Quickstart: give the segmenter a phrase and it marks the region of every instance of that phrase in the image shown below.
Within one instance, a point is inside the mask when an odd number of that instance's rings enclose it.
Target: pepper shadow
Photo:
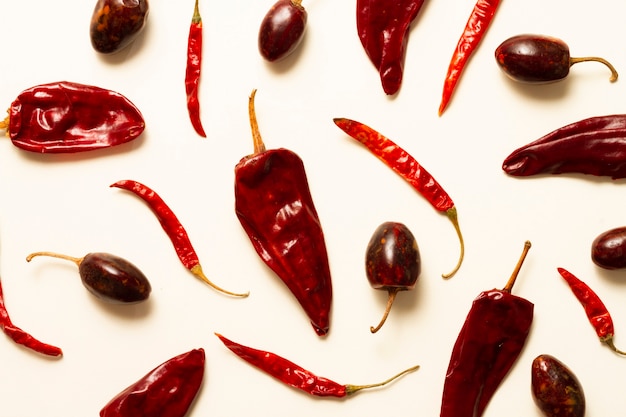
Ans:
[[[271,62],[264,60],[259,51],[258,53],[259,59],[264,61],[266,67],[275,74],[278,75],[286,73],[290,71],[300,60],[302,55],[306,52],[309,35],[308,34],[310,30],[306,29],[304,33],[299,45],[295,48],[293,52],[281,59],[277,61]]]
[[[511,79],[504,74],[502,74],[503,82],[517,93],[530,99],[541,101],[550,101],[561,100],[566,97],[570,86],[571,79],[565,79],[558,81],[547,83],[539,83],[541,84],[519,82]]]
[[[113,316],[119,319],[133,321],[140,320],[150,315],[154,308],[153,298],[153,294],[146,300],[138,303],[130,304],[118,304],[106,302],[99,299],[95,296],[87,291],[86,296],[90,297],[91,301],[98,309],[102,310],[104,314]]]

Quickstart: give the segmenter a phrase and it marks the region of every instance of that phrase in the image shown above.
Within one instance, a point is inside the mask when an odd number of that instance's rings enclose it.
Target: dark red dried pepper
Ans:
[[[444,83],[442,97],[439,109],[439,115],[443,114],[451,98],[457,83],[465,66],[474,52],[477,48],[492,21],[496,11],[500,3],[500,0],[478,0],[472,11],[452,56]]]
[[[460,243],[460,255],[456,267],[449,273],[443,275],[444,279],[451,277],[460,269],[464,256],[464,241],[459,226],[456,206],[448,194],[429,172],[424,169],[414,157],[391,140],[368,126],[356,121],[344,118],[334,118],[335,124],[350,136],[367,147],[369,151],[388,166],[405,180],[429,202],[437,211],[445,213],[452,223],[457,233]]]
[[[188,42],[185,83],[187,99],[187,107],[191,123],[198,135],[206,138],[206,134],[202,125],[200,115],[199,92],[199,85],[201,73],[202,57],[203,33],[202,21],[199,9],[198,0],[196,0],[188,37]]]
[[[188,270],[201,280],[218,291],[230,295],[240,297],[246,297],[249,293],[234,293],[226,290],[218,286],[208,279],[204,273],[197,254],[193,246],[186,230],[173,211],[157,193],[149,187],[137,181],[131,180],[121,180],[109,186],[126,190],[131,192],[144,200],[155,215],[166,233],[170,239],[181,262]]]
[[[516,361],[526,342],[533,319],[534,305],[526,299],[510,294],[522,264],[530,247],[530,242],[526,242],[521,256],[509,280],[502,290],[495,289],[482,292],[474,301],[456,341],[452,353],[445,379],[440,417],[480,417],[501,383]]]
[[[259,256],[287,286],[307,314],[316,333],[322,337],[329,331],[329,318],[332,299],[332,283],[324,235],[319,217],[312,199],[303,162],[299,156],[292,151],[283,148],[267,150],[260,135],[254,108],[255,89],[249,99],[249,115],[254,143],[254,153],[241,159],[235,168],[235,212],[242,226]]]
[[[122,144],[131,141],[139,136],[145,128],[145,122],[138,108],[121,94],[98,87],[71,82],[62,81],[32,87],[20,93],[11,105],[7,119],[0,123],[0,129],[5,129],[13,144],[19,148],[32,152],[49,153],[70,153],[94,150]]]
[[[132,43],[143,30],[146,24],[149,12],[149,5],[148,0],[97,0],[91,19],[90,28],[90,37],[93,48],[98,52],[106,54],[114,53],[119,51]]]
[[[600,176],[609,176],[615,179],[626,178],[626,113],[588,118],[563,126],[532,142],[519,148],[506,157],[502,165],[502,169],[511,176],[530,176],[540,174],[553,174],[576,173]]]
[[[184,417],[197,395],[203,380],[205,368],[205,352],[201,347],[171,358],[152,370],[136,382],[129,386],[113,398],[100,410],[100,417]]]
[[[349,385],[340,384],[327,378],[318,376],[290,361],[274,353],[256,349],[234,342],[217,333],[217,337],[223,342],[225,346],[242,359],[283,383],[317,397],[333,397],[344,398],[362,390],[383,386],[408,373],[417,370],[420,366],[413,366],[380,383],[364,385]]]
[[[15,342],[39,353],[50,356],[62,356],[62,350],[55,346],[42,342],[20,328],[14,325],[9,315],[5,302],[2,285],[0,279],[0,326],[3,332]]]
[[[606,344],[610,349],[619,354],[626,355],[626,352],[617,349],[614,343],[614,326],[612,318],[608,310],[598,295],[585,283],[568,271],[563,268],[556,268],[583,307],[590,323],[593,327],[601,342]]]
[[[399,89],[402,82],[405,57],[410,25],[414,21],[425,0],[357,0],[356,9],[356,19],[358,36],[369,58],[379,72],[383,89],[387,95],[394,95]]]

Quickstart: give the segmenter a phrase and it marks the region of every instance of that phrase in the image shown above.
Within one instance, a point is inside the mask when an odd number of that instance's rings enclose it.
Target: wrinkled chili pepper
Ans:
[[[369,151],[404,179],[430,203],[437,211],[445,213],[452,223],[460,241],[460,255],[456,266],[451,272],[441,275],[445,278],[450,278],[460,269],[464,256],[464,241],[459,226],[456,206],[448,194],[432,175],[423,168],[416,159],[394,142],[368,126],[356,121],[344,118],[335,118],[334,123],[351,137],[367,147]]]
[[[22,345],[34,351],[45,355],[57,357],[63,354],[61,349],[55,346],[42,342],[20,328],[14,325],[6,308],[2,285],[0,279],[0,326],[5,334],[18,344]]]
[[[200,115],[199,92],[199,85],[201,73],[202,57],[203,34],[202,19],[199,10],[198,0],[196,0],[188,37],[186,72],[185,82],[187,99],[187,107],[191,123],[198,135],[206,138],[206,134],[202,125]]]
[[[481,292],[474,301],[454,345],[445,379],[440,417],[480,417],[499,386],[516,361],[524,346],[532,324],[534,305],[526,299],[510,294],[522,264],[531,245],[527,240],[522,254],[509,280],[502,290],[495,289]]]
[[[152,370],[140,379],[126,388],[107,403],[100,411],[100,417],[185,417],[198,392],[203,380],[205,368],[205,352],[201,347],[171,358]]]
[[[303,162],[295,152],[283,148],[266,150],[259,131],[254,108],[255,89],[249,98],[249,115],[254,143],[254,153],[241,159],[235,168],[235,209],[237,217],[259,256],[287,286],[307,314],[316,333],[320,336],[327,334],[329,327],[329,317],[332,299],[332,283],[326,246],[322,226],[311,195]]]
[[[143,132],[145,125],[142,115],[135,105],[119,93],[93,86],[63,81],[35,86],[21,92],[11,105],[8,111],[9,115],[4,121],[0,121],[0,129],[5,129],[13,144],[19,148],[32,152],[49,153],[70,153],[94,150],[122,144],[133,140]]]
[[[242,359],[283,383],[317,397],[334,397],[343,398],[365,389],[381,387],[410,372],[417,370],[420,366],[413,366],[380,383],[361,385],[340,384],[327,378],[318,376],[281,356],[271,352],[260,350],[239,344],[228,339],[221,335],[216,333],[217,337],[223,342],[225,346]]]
[[[455,49],[450,62],[444,83],[443,91],[439,109],[439,115],[443,114],[451,98],[462,72],[473,53],[474,53],[489,27],[501,0],[477,0]]]
[[[556,268],[570,288],[577,299],[583,307],[589,321],[595,331],[601,342],[606,344],[610,349],[619,354],[626,355],[626,352],[617,349],[614,343],[614,326],[612,318],[608,310],[603,302],[597,294],[585,283],[568,271],[563,268]]]
[[[393,95],[398,91],[401,85],[410,25],[414,21],[425,0],[357,0],[356,20],[359,39],[369,58],[379,72],[384,92],[388,95]]]
[[[626,113],[588,118],[563,126],[532,142],[519,148],[506,157],[502,165],[503,171],[512,176],[530,176],[540,174],[578,173],[599,176],[610,176],[614,179],[626,178]]]
[[[181,262],[188,270],[201,280],[218,291],[230,295],[240,297],[247,297],[249,293],[234,293],[226,290],[218,286],[208,279],[203,271],[199,258],[184,227],[175,214],[160,196],[153,190],[147,186],[137,181],[131,180],[121,180],[109,186],[126,190],[131,192],[144,200],[155,215],[160,223],[163,229],[170,239]]]

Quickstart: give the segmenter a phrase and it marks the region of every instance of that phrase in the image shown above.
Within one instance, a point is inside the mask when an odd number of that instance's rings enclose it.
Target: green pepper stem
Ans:
[[[382,382],[373,384],[365,385],[345,385],[346,391],[346,395],[350,395],[361,390],[366,389],[374,388],[383,386],[391,382],[408,373],[415,371],[419,369],[419,365],[416,365],[401,372]]]
[[[45,256],[63,259],[68,260],[74,262],[79,267],[84,258],[83,257],[79,258],[66,255],[52,252],[44,251],[39,252],[35,252],[30,254],[26,257],[26,261],[29,262],[35,257],[40,256]]]
[[[602,58],[598,57],[580,57],[576,58],[570,58],[570,66],[576,64],[576,63],[592,61],[599,62],[603,64],[608,67],[611,72],[610,82],[615,82],[618,78],[618,73],[612,64],[606,60]]]
[[[465,250],[464,240],[459,225],[457,211],[455,205],[445,212],[446,216],[449,218],[453,225],[459,239],[460,247],[460,252],[458,261],[454,269],[450,272],[446,274],[442,274],[442,278],[451,278],[459,270],[464,258],[464,254]]]
[[[254,154],[264,153],[266,149],[260,134],[256,117],[254,102],[254,100],[256,93],[256,89],[254,89],[251,94],[249,98],[249,118],[252,132],[254,147]]]
[[[190,270],[192,274],[211,287],[218,291],[231,296],[244,298],[249,296],[249,292],[243,293],[235,293],[227,290],[218,286],[208,279],[202,269],[201,265],[199,263],[194,265]]]
[[[375,333],[382,327],[386,320],[390,312],[392,306],[397,294],[400,290],[400,288],[390,288],[388,292],[388,298],[386,307],[382,319],[376,327],[371,326],[370,329],[371,333]]]
[[[194,9],[192,20],[192,24],[200,24],[202,21],[201,16],[199,10],[199,0],[195,0],[195,4]]]
[[[502,291],[510,293],[518,275],[522,265],[531,246],[531,241],[526,241],[524,245],[523,251],[508,281]]]
[[[613,339],[613,335],[611,334],[603,338],[601,338],[601,341],[605,343],[611,350],[618,354],[622,355],[626,355],[626,352],[623,351],[618,349],[615,345]]]

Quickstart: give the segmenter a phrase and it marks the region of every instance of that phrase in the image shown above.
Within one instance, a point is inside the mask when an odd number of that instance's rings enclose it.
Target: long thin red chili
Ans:
[[[32,350],[45,355],[58,357],[63,355],[62,350],[58,347],[42,342],[20,328],[14,325],[10,317],[7,309],[5,303],[1,280],[0,281],[0,326],[5,334],[18,344],[22,345]]]
[[[131,192],[144,200],[156,216],[162,227],[170,239],[179,258],[183,265],[197,277],[207,284],[220,292],[230,295],[240,297],[247,297],[250,293],[234,293],[226,290],[216,285],[207,278],[202,269],[198,256],[184,227],[175,214],[160,196],[153,190],[147,186],[137,181],[131,180],[122,180],[110,185],[110,187],[120,188]]]
[[[202,56],[203,34],[202,19],[199,11],[198,0],[196,0],[192,19],[189,31],[188,41],[186,71],[185,83],[187,99],[187,107],[191,123],[197,133],[203,137],[207,137],[202,125],[200,115],[199,90],[199,83],[201,75]]]
[[[472,11],[452,56],[444,83],[442,98],[439,109],[439,115],[443,114],[451,98],[457,83],[465,66],[473,53],[477,48],[492,21],[501,0],[478,0]]]
[[[388,138],[363,123],[344,118],[335,118],[334,123],[351,137],[367,147],[369,151],[404,179],[430,203],[437,211],[444,212],[452,223],[457,233],[460,243],[460,254],[457,265],[450,273],[441,275],[445,278],[450,278],[460,269],[464,256],[464,240],[459,226],[456,206],[448,194],[432,175],[423,168],[416,159],[405,150]]]
[[[220,334],[216,333],[217,337],[223,342],[225,346],[238,356],[252,365],[265,372],[285,384],[303,391],[311,395],[319,397],[333,397],[344,398],[364,389],[368,389],[383,386],[408,373],[417,370],[420,366],[414,366],[405,370],[382,382],[368,385],[344,385],[323,377],[318,376],[288,360],[273,353],[245,346],[230,340]]]
[[[612,318],[607,308],[601,299],[587,284],[565,269],[559,267],[557,269],[583,307],[587,317],[590,323],[593,327],[600,341],[608,345],[610,349],[619,354],[626,355],[626,352],[617,349],[614,343],[614,326]]]

